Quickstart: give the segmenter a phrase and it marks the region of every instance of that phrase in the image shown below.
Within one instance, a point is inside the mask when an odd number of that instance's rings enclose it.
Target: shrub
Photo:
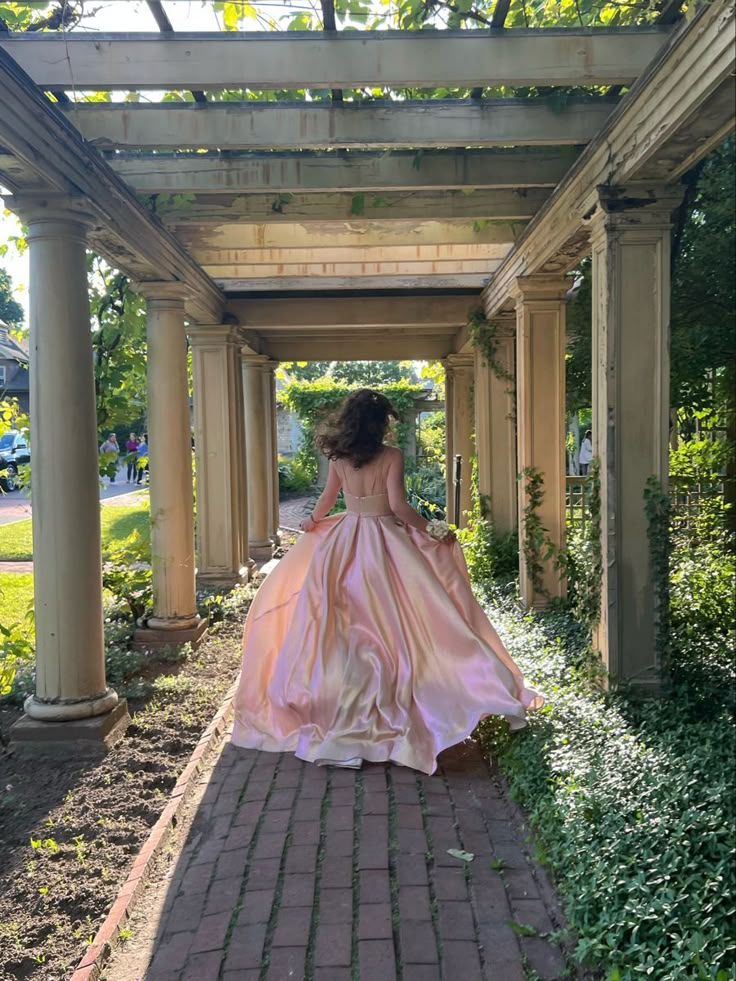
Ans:
[[[279,457],[279,491],[289,493],[303,492],[312,488],[316,477],[316,469],[312,458],[306,459],[303,451],[290,460],[283,457]]]
[[[512,592],[518,587],[519,559],[518,536],[516,530],[506,533],[499,533],[492,520],[489,497],[474,495],[473,506],[469,513],[466,527],[458,532],[458,539],[463,549],[471,580],[484,593],[499,589],[503,592]]]

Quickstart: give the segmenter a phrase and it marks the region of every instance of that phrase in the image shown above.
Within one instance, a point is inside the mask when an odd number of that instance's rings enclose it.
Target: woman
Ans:
[[[405,502],[402,453],[383,444],[391,418],[398,418],[389,401],[379,393],[362,389],[349,397],[333,427],[318,438],[318,445],[330,461],[328,481],[310,516],[301,523],[305,533],[260,587],[246,621],[242,672],[235,704],[234,744],[269,751],[294,751],[299,758],[316,763],[358,767],[365,761],[392,761],[430,774],[435,771],[438,753],[468,737],[481,717],[490,713],[507,716],[512,728],[524,726],[527,708],[538,708],[544,700],[524,685],[523,677],[472,594],[462,552],[444,523],[428,522]],[[348,511],[327,518],[342,487]]]
[[[579,465],[580,475],[585,476],[588,474],[589,468],[593,458],[592,439],[592,432],[589,430],[585,432],[584,437],[581,443],[579,454]]]

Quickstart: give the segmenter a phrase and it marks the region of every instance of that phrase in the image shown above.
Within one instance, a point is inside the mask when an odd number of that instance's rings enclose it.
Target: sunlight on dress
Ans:
[[[526,725],[526,711],[541,707],[543,698],[525,686],[522,675],[473,595],[461,547],[435,541],[423,532],[399,522],[390,510],[386,486],[386,452],[357,472],[342,462],[337,463],[348,511],[319,521],[315,531],[302,536],[260,587],[246,620],[242,672],[235,701],[233,744],[275,752],[288,751],[307,761],[349,766],[388,760],[430,774],[436,769],[438,753],[468,737],[482,717],[491,714],[505,717],[513,730]],[[354,496],[356,472],[361,475],[359,488],[373,493]]]

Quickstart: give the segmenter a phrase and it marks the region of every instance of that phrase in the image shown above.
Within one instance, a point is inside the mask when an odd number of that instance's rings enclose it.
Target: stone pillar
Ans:
[[[36,652],[36,692],[25,701],[25,715],[12,729],[15,743],[40,743],[75,752],[82,745],[108,746],[122,734],[129,720],[126,705],[106,683],[104,657],[98,451],[93,361],[87,287],[84,217],[76,213],[68,200],[51,198],[15,202],[27,226],[30,259],[30,410],[33,447],[33,524]]]
[[[680,188],[670,186],[636,208],[635,193],[626,195],[632,206],[620,208],[621,189],[599,189],[596,208],[591,219],[593,267],[593,411],[594,451],[601,461],[602,586],[601,615],[595,639],[610,677],[645,689],[658,689],[664,668],[657,655],[655,584],[652,577],[644,500],[646,481],[655,476],[666,494],[668,478],[670,262],[671,213],[681,200]]]
[[[192,456],[184,310],[187,288],[180,282],[139,283],[138,289],[147,299],[147,366],[148,422],[150,473],[149,480],[154,612],[136,633],[136,642],[147,647],[199,641],[206,628],[206,622],[199,617],[196,606]]]
[[[454,373],[448,361],[444,361],[445,381],[445,421],[446,435],[445,439],[446,453],[445,461],[446,475],[446,516],[448,522],[454,522],[454,484],[453,480],[454,470],[454,428],[453,424],[454,408]]]
[[[448,495],[449,513],[454,521],[454,504],[455,490],[453,478],[454,470],[454,457],[459,454],[462,459],[459,527],[464,527],[467,522],[465,515],[472,507],[472,459],[474,454],[473,437],[473,370],[474,360],[472,355],[450,355],[446,360],[446,405],[452,407],[448,410],[447,423],[450,446],[448,457]]]
[[[260,355],[242,354],[242,370],[245,412],[245,430],[248,514],[248,534],[250,554],[254,559],[269,559],[272,553],[270,530],[273,519],[273,511],[269,493],[269,488],[273,480],[269,446],[272,436],[272,422],[266,406],[264,376],[267,359]]]
[[[200,326],[188,330],[192,350],[197,501],[197,578],[203,585],[228,587],[248,581],[247,498],[243,393],[238,329],[221,325]]]
[[[280,524],[280,509],[278,463],[278,442],[275,370],[279,363],[275,361],[267,361],[263,368],[264,399],[267,421],[271,423],[267,427],[267,459],[269,463],[268,497],[269,501],[269,537],[275,547],[280,544],[279,528]]]
[[[516,529],[518,522],[518,505],[516,443],[515,396],[514,387],[516,314],[495,317],[496,329],[494,367],[488,364],[482,352],[477,349],[475,357],[475,405],[477,466],[479,495],[489,498],[491,515],[496,529],[502,534]]]
[[[518,474],[530,467],[542,476],[544,497],[537,514],[551,542],[560,550],[565,545],[565,296],[569,285],[563,277],[540,275],[520,278],[516,281],[517,314],[516,369]],[[520,587],[522,599],[530,606],[541,607],[552,597],[565,596],[565,582],[554,568],[554,559],[542,561],[542,592],[535,588],[521,545],[520,550]],[[520,545],[524,538],[524,509],[527,503],[527,477],[518,480]]]

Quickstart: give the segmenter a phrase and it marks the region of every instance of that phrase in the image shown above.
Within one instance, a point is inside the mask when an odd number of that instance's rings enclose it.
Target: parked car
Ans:
[[[30,463],[30,449],[26,434],[20,431],[7,431],[0,438],[0,483],[5,491],[15,491],[18,486],[18,466]]]

